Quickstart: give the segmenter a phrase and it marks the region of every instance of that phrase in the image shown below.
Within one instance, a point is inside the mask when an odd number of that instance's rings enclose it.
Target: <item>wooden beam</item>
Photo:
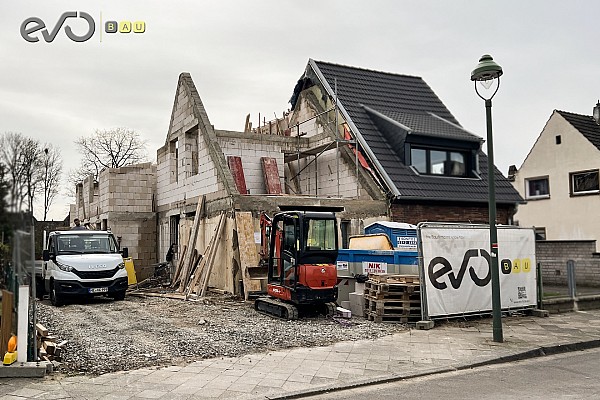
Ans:
[[[245,301],[248,299],[249,292],[262,290],[260,280],[253,280],[250,275],[249,270],[252,267],[257,267],[259,263],[259,257],[254,238],[254,230],[252,214],[251,212],[236,212],[235,215],[236,228],[238,235],[238,244],[240,256],[240,260]]]
[[[193,227],[189,238],[187,247],[189,250],[185,256],[183,264],[183,269],[181,274],[181,278],[180,285],[178,289],[179,293],[183,293],[188,284],[189,279],[194,259],[194,249],[196,248],[196,244],[200,222],[202,218],[202,212],[204,205],[204,201],[205,197],[201,196],[198,201],[196,209],[196,213],[194,219]]]
[[[218,227],[217,229],[215,241],[209,253],[205,268],[206,270],[204,273],[201,289],[200,296],[203,297],[205,296],[208,286],[210,275],[218,247],[219,243],[220,243],[223,230],[226,223],[226,213],[222,212]]]

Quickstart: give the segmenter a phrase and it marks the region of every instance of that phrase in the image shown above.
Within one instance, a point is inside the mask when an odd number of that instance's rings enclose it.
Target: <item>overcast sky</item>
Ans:
[[[0,132],[18,132],[61,147],[66,170],[77,167],[80,157],[73,143],[76,137],[93,134],[94,130],[123,126],[135,129],[148,141],[149,160],[156,161],[156,150],[164,144],[179,73],[190,72],[213,125],[218,129],[243,130],[246,115],[250,112],[255,126],[260,112],[264,116],[281,115],[309,58],[359,67],[423,77],[467,131],[485,137],[485,105],[475,94],[469,74],[482,54],[489,53],[504,69],[500,90],[494,99],[493,111],[496,164],[505,175],[511,163],[519,167],[554,109],[589,115],[600,96],[600,1],[427,1],[282,0],[159,1],[138,0],[76,1],[1,1],[0,8]],[[96,33],[85,43],[70,41],[63,28],[50,44],[42,40],[29,44],[20,35],[20,24],[29,17],[40,17],[51,31],[64,11],[86,11],[96,20]],[[101,21],[146,21],[145,34],[101,34]],[[68,213],[68,199],[63,196],[52,206],[50,218],[61,219]],[[82,19],[66,21],[77,35],[85,32],[87,26]]]

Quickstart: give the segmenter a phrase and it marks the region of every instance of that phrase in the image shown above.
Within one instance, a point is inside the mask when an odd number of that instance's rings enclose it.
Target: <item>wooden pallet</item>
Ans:
[[[364,297],[374,300],[395,300],[402,301],[415,300],[420,302],[421,295],[419,291],[393,292],[382,292],[370,289],[364,289]]]
[[[420,285],[412,283],[402,284],[397,284],[379,283],[375,282],[368,280],[370,281],[365,282],[365,293],[367,290],[371,292],[388,294],[399,293],[420,293]]]
[[[408,315],[410,316],[398,315],[378,315],[374,313],[367,313],[366,318],[371,321],[378,323],[415,323],[421,320],[421,316],[416,316]]]
[[[374,313],[380,316],[384,315],[389,316],[399,315],[406,316],[421,316],[421,310],[420,299],[400,300],[389,300],[391,299],[376,300],[365,298],[365,314]]]
[[[374,275],[369,275],[369,280],[373,281],[376,283],[405,283],[403,284],[410,283],[419,284],[419,275],[410,275],[388,274],[382,274],[378,275],[372,274]]]
[[[365,303],[364,314],[368,320],[376,322],[405,323],[418,322],[421,318],[421,303],[420,288],[418,276],[410,275],[374,275],[365,283],[364,296]]]

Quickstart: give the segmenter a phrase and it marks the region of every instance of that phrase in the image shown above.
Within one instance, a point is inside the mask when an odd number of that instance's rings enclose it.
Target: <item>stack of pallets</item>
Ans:
[[[364,300],[365,298],[365,317],[371,321],[378,322],[401,323],[413,323],[421,320],[421,303],[419,277],[415,275],[391,275],[371,275],[365,285]]]

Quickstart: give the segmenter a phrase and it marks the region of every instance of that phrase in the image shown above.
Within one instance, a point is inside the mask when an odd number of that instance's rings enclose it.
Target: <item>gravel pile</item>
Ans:
[[[164,298],[128,296],[125,301],[114,301],[102,298],[84,300],[57,308],[44,301],[38,303],[38,320],[60,341],[65,340],[63,363],[58,367],[58,371],[68,374],[85,374],[94,375],[153,366],[179,365],[205,358],[239,356],[246,354],[295,347],[321,346],[340,341],[376,338],[407,329],[403,324],[377,324],[361,318],[352,318],[350,322],[321,317],[290,321],[277,319],[255,312],[252,302],[244,302],[232,297],[216,296],[199,301],[186,301]]]

